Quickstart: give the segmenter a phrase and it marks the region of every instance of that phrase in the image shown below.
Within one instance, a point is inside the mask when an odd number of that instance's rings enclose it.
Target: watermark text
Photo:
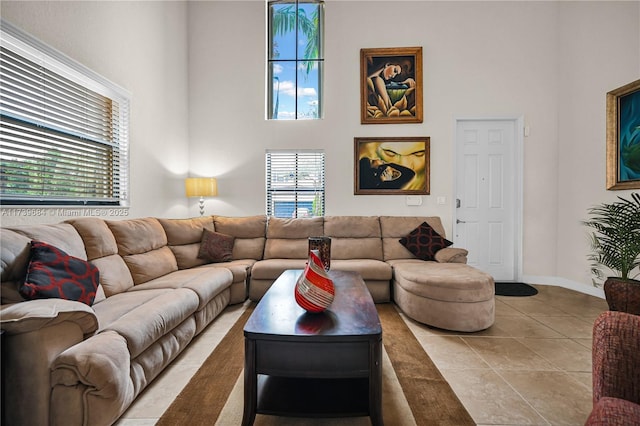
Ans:
[[[27,207],[23,208],[0,208],[0,217],[81,217],[124,217],[129,216],[129,209],[125,208],[61,208],[50,208]]]

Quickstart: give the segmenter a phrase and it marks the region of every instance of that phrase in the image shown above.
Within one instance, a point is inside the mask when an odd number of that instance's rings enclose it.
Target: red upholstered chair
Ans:
[[[614,311],[606,311],[601,314],[594,323],[593,334],[593,409],[585,425],[603,425],[640,426],[640,316]]]

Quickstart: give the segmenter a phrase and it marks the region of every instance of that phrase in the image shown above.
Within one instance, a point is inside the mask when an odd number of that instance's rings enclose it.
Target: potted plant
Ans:
[[[640,266],[640,194],[632,192],[630,200],[620,197],[618,201],[598,205],[589,209],[590,218],[582,223],[594,230],[591,234],[591,247],[593,251],[588,257],[592,262],[592,272],[596,278],[601,279],[605,277],[605,269],[614,272],[617,276],[608,276],[604,284],[605,296],[610,310],[626,311],[640,316],[640,281],[634,279],[639,275],[633,271]]]

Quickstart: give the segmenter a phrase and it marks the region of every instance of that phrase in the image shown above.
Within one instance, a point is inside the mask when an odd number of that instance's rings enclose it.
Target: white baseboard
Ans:
[[[542,285],[552,285],[561,287],[598,297],[604,299],[605,297],[603,289],[582,283],[573,281],[565,278],[549,276],[542,276],[524,275],[522,278],[523,282]]]

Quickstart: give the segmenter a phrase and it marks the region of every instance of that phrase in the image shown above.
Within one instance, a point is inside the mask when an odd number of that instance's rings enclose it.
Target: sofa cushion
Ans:
[[[380,221],[383,244],[383,253],[385,261],[396,259],[410,259],[416,257],[404,247],[399,241],[400,238],[404,237],[410,232],[424,222],[426,222],[439,234],[446,238],[442,224],[439,217],[395,216],[380,216]]]
[[[190,316],[198,309],[198,297],[194,291],[187,289],[179,288],[159,295],[134,309],[127,312],[107,326],[103,330],[115,331],[126,339],[128,348],[132,359],[136,357],[147,348]],[[108,299],[98,305],[99,306],[109,302]]]
[[[94,302],[99,281],[99,272],[97,268],[85,260],[71,256],[62,250],[44,242],[31,241],[30,260],[25,279],[19,289],[20,294],[27,299],[36,299],[57,298],[78,301],[90,305]]]
[[[106,221],[116,240],[118,248],[118,253],[123,256],[145,253],[163,247],[167,245],[167,236],[163,228],[158,219],[152,218],[144,218],[142,219],[136,219],[117,221]]]
[[[72,219],[67,221],[75,228],[82,238],[87,255],[88,260],[116,254],[118,253],[118,247],[114,236],[104,220],[97,218],[86,217],[84,218]]]
[[[440,250],[436,252],[434,257],[437,262],[444,263],[467,263],[468,250],[460,248],[448,247]]]
[[[215,263],[222,262],[227,262],[232,260],[232,255],[235,238],[233,236],[205,229],[202,231],[202,239],[197,257],[206,261]]]
[[[282,218],[270,217],[268,223],[264,259],[304,259],[308,258],[308,238],[315,236],[322,236],[324,232],[323,227],[323,217],[285,219]]]
[[[158,219],[152,218],[144,218],[119,221],[106,221],[116,240],[118,247],[118,252],[123,258],[130,271],[134,284],[139,284],[169,273],[178,269],[177,262],[173,253],[167,245],[167,236]]]
[[[127,293],[136,293],[140,292],[144,293],[148,290],[163,289],[169,288],[173,289],[186,288],[191,290],[198,296],[199,302],[196,310],[201,309],[220,293],[229,288],[233,280],[233,274],[226,268],[195,268],[193,269],[176,271],[166,275],[136,286],[130,289]]]
[[[28,225],[10,228],[14,231],[26,236],[31,240],[35,240],[45,242],[61,249],[70,255],[84,260],[88,259],[85,249],[84,242],[80,235],[72,225],[67,223],[57,223],[59,224],[39,225]]]
[[[124,292],[112,295],[103,302],[96,304],[92,307],[98,320],[100,331],[117,320],[128,312],[131,311],[157,297],[174,290],[170,288],[162,288],[160,289],[152,289],[142,292]]]
[[[0,229],[0,254],[2,271],[0,275],[0,295],[3,304],[24,301],[23,297],[19,294],[18,289],[21,282],[25,277],[30,257],[30,241],[34,240],[46,242],[59,248],[68,254],[83,260],[87,259],[84,243],[80,235],[72,225],[67,223],[60,223],[48,225],[27,225]]]
[[[111,297],[112,295],[120,293],[132,287],[134,284],[133,278],[130,271],[123,258],[117,254],[93,259],[92,262],[100,271],[100,282],[106,297]]]
[[[332,261],[331,268],[333,270],[353,271],[358,272],[365,281],[387,281],[391,280],[393,271],[391,266],[387,263],[376,259],[345,259]]]
[[[214,216],[214,221],[215,231],[236,237],[232,255],[233,259],[249,259],[258,260],[262,259],[265,247],[266,227],[267,219],[265,215],[255,215],[257,216],[237,217]]]
[[[87,255],[87,259],[91,261],[100,271],[100,285],[106,298],[126,290],[134,285],[133,279],[129,270],[123,259],[118,253],[118,246],[115,237],[106,222],[99,218],[84,217],[71,219],[66,222],[74,227],[81,236],[84,242]],[[102,299],[98,297],[93,303],[97,303]]]
[[[326,216],[324,219],[324,235],[334,238],[380,238],[381,236],[379,217],[375,216]]]
[[[19,281],[22,281],[25,275],[29,261],[30,249],[30,239],[24,235],[6,228],[0,228],[0,265],[1,269],[0,278],[0,295],[2,304],[19,302],[25,300],[18,292]]]
[[[640,425],[640,405],[626,399],[613,397],[602,397],[595,404],[584,426],[608,426],[615,425],[636,426]]]
[[[164,229],[167,236],[167,243],[174,255],[179,269],[187,269],[199,266],[208,263],[205,259],[197,258],[204,229],[214,230],[213,219],[210,215],[204,217],[185,219],[158,219]]]
[[[495,290],[493,278],[488,274],[465,264],[453,263],[421,262],[413,262],[409,263],[398,263],[394,265],[394,279],[395,283],[411,294],[431,299],[450,302],[473,302],[493,300]]]
[[[453,244],[452,242],[445,239],[432,228],[427,222],[423,222],[422,224],[410,232],[407,236],[400,238],[399,242],[418,258],[422,260],[434,260],[436,252]]]
[[[312,236],[320,236],[324,235],[324,227],[323,229],[324,220],[322,217],[304,218],[284,218],[270,217],[268,221],[267,234],[267,238],[292,239],[306,239]]]
[[[251,271],[252,266],[258,261],[250,259],[241,259],[239,260],[233,260],[229,262],[213,263],[206,264],[199,267],[197,269],[217,268],[221,268],[228,269],[232,274],[233,278],[232,283],[244,282],[246,283]]]
[[[202,237],[203,228],[204,229],[214,230],[213,218],[210,216],[203,216],[203,217],[184,219],[158,219],[166,234],[167,238],[167,245],[172,246],[199,243]]]
[[[124,256],[123,258],[129,269],[135,285],[140,284],[165,275],[171,272],[178,270],[176,259],[169,247],[165,246],[158,249],[139,254]]]
[[[175,258],[179,270],[188,269],[207,264],[209,261],[197,257],[200,249],[200,242],[198,241],[197,243],[180,245],[169,246]]]
[[[365,216],[327,216],[324,220],[324,235],[331,237],[331,259],[370,259],[383,260],[383,255],[380,225],[378,217],[376,216],[369,217]]]
[[[252,281],[255,279],[260,279],[273,280],[279,277],[283,271],[290,269],[296,269],[303,270],[306,265],[307,258],[301,259],[275,258],[277,259],[268,259],[257,262],[253,265],[251,272],[251,277]]]

